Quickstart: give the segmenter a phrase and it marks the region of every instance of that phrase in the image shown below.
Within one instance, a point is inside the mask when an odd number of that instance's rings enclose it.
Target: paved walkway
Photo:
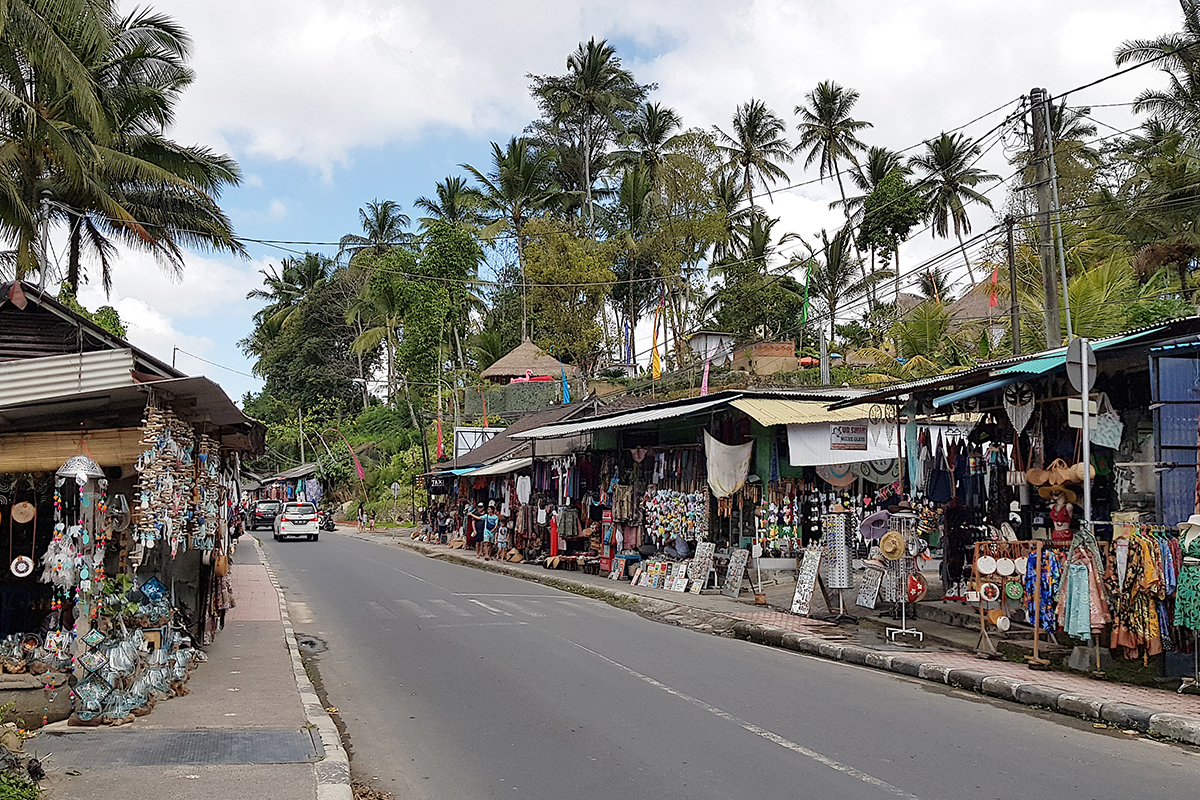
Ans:
[[[231,571],[237,605],[226,615],[226,626],[206,650],[208,661],[198,666],[188,683],[189,694],[159,702],[151,713],[122,728],[72,728],[61,722],[49,726],[25,746],[40,755],[50,754],[44,786],[48,800],[111,798],[126,800],[207,800],[214,797],[280,800],[351,798],[347,781],[340,794],[318,784],[321,748],[311,745],[310,711],[304,704],[294,671],[293,648],[281,612],[281,600],[252,540],[242,540]],[[231,763],[270,759],[262,747],[286,738],[310,740],[311,755],[279,757],[308,759],[289,763]],[[195,748],[196,763],[183,763],[194,755],[178,753],[181,738]],[[244,758],[229,757],[230,747],[242,742]],[[98,757],[102,754],[116,756],[110,762]],[[223,758],[226,763],[208,763]]]

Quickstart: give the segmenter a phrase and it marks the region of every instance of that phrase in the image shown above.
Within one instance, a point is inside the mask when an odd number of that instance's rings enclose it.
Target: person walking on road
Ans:
[[[466,517],[466,530],[465,547],[468,548],[474,546],[477,558],[481,557],[482,539],[482,531],[484,511],[482,503],[478,503],[474,508],[469,511]]]

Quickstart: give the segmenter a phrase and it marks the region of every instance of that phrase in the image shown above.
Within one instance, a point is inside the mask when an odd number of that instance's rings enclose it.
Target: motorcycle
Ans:
[[[329,511],[322,511],[319,516],[319,530],[330,532],[335,532],[335,524],[333,520],[333,514]]]

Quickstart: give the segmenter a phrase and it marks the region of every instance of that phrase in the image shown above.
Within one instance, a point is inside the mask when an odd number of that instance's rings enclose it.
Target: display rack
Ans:
[[[890,531],[899,532],[904,538],[904,553],[897,559],[884,559],[887,570],[884,579],[884,599],[889,602],[898,603],[900,608],[900,627],[886,627],[886,635],[893,643],[899,635],[912,636],[923,642],[923,632],[918,629],[908,627],[906,612],[908,601],[907,593],[908,577],[917,572],[915,556],[919,545],[919,539],[917,526],[918,518],[915,513],[904,511],[890,515],[888,522]]]
[[[853,624],[859,622],[857,617],[846,614],[843,590],[853,588],[853,580],[851,570],[851,535],[850,514],[846,512],[835,512],[821,516],[823,547],[822,565],[826,574],[825,580],[826,588],[837,591],[838,611],[821,619],[836,624],[847,622]]]

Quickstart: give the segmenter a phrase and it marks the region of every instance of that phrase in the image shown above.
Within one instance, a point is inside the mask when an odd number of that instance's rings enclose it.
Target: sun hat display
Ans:
[[[1011,626],[1010,619],[1004,614],[1003,610],[999,608],[995,608],[990,610],[987,615],[987,620],[1001,632],[1005,632],[1009,630]]]
[[[897,560],[905,555],[906,550],[904,538],[902,534],[896,531],[890,531],[884,534],[880,541],[880,551],[883,556],[889,560]]]
[[[865,539],[872,540],[881,538],[888,530],[888,522],[890,515],[888,511],[880,511],[865,517],[859,527],[859,533]]]
[[[1005,557],[996,560],[996,573],[1002,576],[1010,576],[1014,574],[1016,570],[1015,562],[1010,558]]]
[[[980,575],[991,575],[996,572],[997,562],[995,558],[989,555],[981,555],[976,562],[976,567]]]
[[[994,602],[1000,599],[1000,588],[996,583],[986,582],[980,586],[980,594],[983,599],[989,602]]]
[[[843,487],[848,486],[858,480],[858,476],[855,475],[850,464],[836,464],[832,465],[821,465],[816,468],[817,475],[825,481],[835,487]]]
[[[927,584],[923,576],[919,573],[911,573],[908,578],[907,597],[909,602],[918,602],[926,597],[927,591]]]
[[[1193,514],[1189,519],[1179,524],[1179,529],[1180,537],[1183,541],[1185,547],[1191,543],[1197,536],[1200,536],[1200,514]]]
[[[1060,483],[1039,488],[1038,494],[1045,499],[1050,499],[1056,494],[1063,494],[1068,503],[1075,503],[1077,498],[1076,493],[1072,490],[1067,488]]]

